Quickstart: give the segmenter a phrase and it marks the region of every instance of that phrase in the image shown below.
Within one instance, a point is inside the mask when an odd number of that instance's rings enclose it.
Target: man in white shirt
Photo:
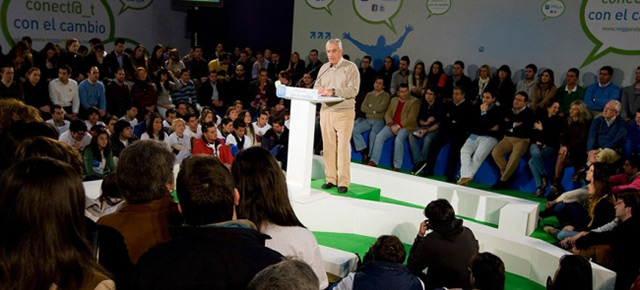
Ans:
[[[87,146],[91,143],[91,135],[87,132],[87,128],[85,123],[81,120],[73,120],[70,124],[69,130],[60,135],[58,140],[68,144],[80,152]]]
[[[258,119],[254,122],[252,124],[256,136],[257,142],[261,142],[262,141],[262,137],[272,126],[267,123],[268,117],[268,116],[267,112],[263,111],[258,114],[259,115]]]
[[[52,104],[61,106],[67,114],[68,119],[75,119],[80,107],[78,84],[74,79],[70,79],[71,71],[71,67],[64,65],[59,68],[58,75],[60,77],[49,82],[49,93]]]
[[[124,120],[129,122],[130,123],[132,128],[136,126],[139,123],[136,117],[138,113],[137,107],[131,104],[125,113],[120,119],[120,120]]]

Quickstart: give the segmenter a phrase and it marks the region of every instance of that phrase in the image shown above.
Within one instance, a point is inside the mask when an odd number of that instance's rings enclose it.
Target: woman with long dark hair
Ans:
[[[155,78],[154,87],[156,91],[158,99],[157,100],[157,105],[156,107],[160,115],[164,117],[166,116],[166,111],[170,109],[175,107],[171,98],[171,86],[169,82],[169,75],[167,70],[163,68],[157,72],[157,77]]]
[[[424,94],[424,89],[426,89],[427,83],[427,75],[425,69],[425,65],[422,61],[415,64],[414,69],[411,75],[409,75],[408,82],[410,93],[417,98],[421,99]]]
[[[170,149],[169,141],[169,137],[163,129],[162,123],[163,119],[156,113],[152,113],[147,122],[145,130],[145,133],[142,134],[140,139],[143,140],[150,139],[159,141],[164,143]]]
[[[113,153],[111,149],[111,144],[108,132],[104,128],[100,128],[92,137],[91,142],[85,149],[83,153],[84,165],[86,175],[84,180],[92,180],[103,179],[108,174],[116,171],[116,166],[113,159]]]
[[[439,61],[435,61],[431,66],[429,72],[427,76],[427,82],[426,86],[433,90],[437,97],[441,97],[446,83],[447,76],[444,72],[443,64]]]
[[[98,264],[89,244],[85,238],[85,195],[84,188],[78,174],[71,166],[60,161],[45,157],[33,157],[16,164],[3,174],[0,184],[0,259],[0,289],[79,289],[83,290],[94,289],[115,289],[114,283],[103,268]]]
[[[557,89],[554,79],[554,74],[553,70],[549,69],[545,69],[542,73],[540,77],[539,81],[534,88],[532,96],[530,96],[530,100],[531,108],[535,111],[539,109],[543,109],[547,107],[549,103],[554,101]]]
[[[48,41],[45,45],[35,57],[34,61],[36,66],[41,70],[42,77],[47,83],[52,80],[58,77],[58,56],[55,45]]]
[[[155,45],[150,56],[147,63],[149,72],[151,73],[154,79],[157,75],[158,71],[163,68],[164,68],[165,57],[164,56],[164,46],[160,44],[156,44],[158,45]]]
[[[279,252],[284,256],[294,256],[310,265],[320,280],[320,288],[324,289],[328,285],[328,281],[320,251],[316,240],[312,233],[299,221],[292,208],[288,195],[285,177],[277,162],[270,152],[260,147],[252,147],[241,152],[235,157],[231,170],[238,190],[240,194],[240,203],[237,210],[238,217],[251,220],[260,232],[267,234],[273,238],[266,241],[266,246]]]

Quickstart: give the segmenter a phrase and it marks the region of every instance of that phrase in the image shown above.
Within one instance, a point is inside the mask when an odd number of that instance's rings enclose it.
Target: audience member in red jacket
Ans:
[[[209,122],[202,125],[202,130],[203,134],[201,138],[194,141],[192,152],[193,155],[199,154],[212,155],[218,158],[222,163],[228,167],[230,167],[233,160],[233,156],[228,146],[226,146],[223,140],[218,138],[216,127],[214,123]]]
[[[632,155],[628,157],[623,166],[624,173],[616,175],[611,175],[610,180],[613,186],[612,191],[613,194],[616,195],[621,191],[627,189],[631,189],[640,190],[640,178],[638,178],[640,175],[640,157],[636,155]]]

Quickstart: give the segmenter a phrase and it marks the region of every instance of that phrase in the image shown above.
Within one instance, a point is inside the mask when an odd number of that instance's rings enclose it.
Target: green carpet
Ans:
[[[322,189],[322,185],[325,183],[325,179],[318,179],[316,180],[312,180],[311,185],[311,189],[321,190],[329,193],[333,195],[337,195],[347,197],[356,198],[374,201],[380,201],[380,195],[381,189],[367,186],[353,183],[350,184],[347,194],[341,194],[337,192],[337,187],[330,189]]]
[[[333,233],[327,232],[313,232],[319,244],[325,246],[357,254],[362,258],[366,253],[371,245],[376,241],[376,238],[354,234]],[[522,289],[541,290],[546,288],[543,286],[521,276],[506,272],[505,289]],[[412,245],[404,244],[407,253],[408,253]]]

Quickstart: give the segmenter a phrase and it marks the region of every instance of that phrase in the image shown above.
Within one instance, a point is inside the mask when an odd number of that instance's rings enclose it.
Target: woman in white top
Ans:
[[[169,138],[165,131],[163,130],[162,119],[157,113],[153,113],[147,122],[146,126],[145,133],[142,134],[140,139],[143,140],[151,139],[159,141],[165,143],[168,150],[172,147],[169,144]]]
[[[181,118],[177,118],[172,122],[171,129],[173,133],[169,137],[168,142],[173,151],[176,156],[175,164],[180,164],[185,157],[191,156],[191,145],[192,139],[190,134],[186,134],[185,130],[186,126],[185,121]]]
[[[265,241],[266,246],[279,252],[284,256],[293,256],[311,266],[320,281],[320,290],[328,287],[328,279],[324,267],[324,263],[315,237],[309,230],[305,228],[295,215],[288,197],[285,177],[277,162],[270,152],[260,147],[252,147],[239,153],[234,159],[231,170],[241,198],[237,211],[238,217],[247,219],[254,222],[259,231],[268,235],[273,239]]]

